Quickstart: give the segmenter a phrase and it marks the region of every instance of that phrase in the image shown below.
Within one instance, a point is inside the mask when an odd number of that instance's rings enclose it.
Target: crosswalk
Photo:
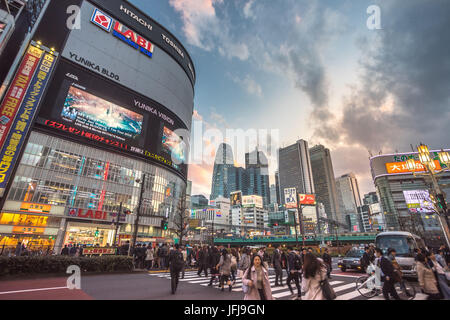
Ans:
[[[355,283],[337,279],[331,279],[330,283],[337,295],[337,300],[367,300],[367,298],[362,297],[355,288]],[[293,300],[296,299],[297,291],[294,283],[292,281],[291,285],[294,291],[294,296],[290,291],[287,285],[274,287],[275,281],[275,275],[270,275],[269,280],[272,287],[272,294],[275,299],[289,299]],[[197,271],[186,271],[184,279],[179,279],[180,284],[185,283],[193,284],[205,287],[207,287],[210,282],[210,277],[198,276]],[[237,279],[235,283],[232,287],[232,292],[242,292],[242,279]],[[164,272],[162,273],[151,273],[150,276],[154,277],[170,279],[170,272]],[[424,300],[428,296],[418,293],[414,300]],[[212,288],[220,289],[218,280],[213,283]],[[368,300],[384,300],[383,296],[377,296]],[[228,286],[225,286],[225,290],[228,291]]]

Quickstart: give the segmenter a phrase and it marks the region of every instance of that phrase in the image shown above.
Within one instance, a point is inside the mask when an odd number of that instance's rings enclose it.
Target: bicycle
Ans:
[[[372,263],[367,267],[367,275],[360,277],[356,280],[356,290],[364,297],[368,298],[372,298],[381,294],[383,285],[381,279],[381,270]],[[413,300],[416,295],[416,291],[414,286],[410,285],[407,281],[402,279],[402,281],[395,283],[394,287],[397,292],[402,300]]]

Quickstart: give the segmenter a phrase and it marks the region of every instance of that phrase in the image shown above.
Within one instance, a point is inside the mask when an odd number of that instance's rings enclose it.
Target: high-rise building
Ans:
[[[276,171],[275,174],[275,180],[276,196],[276,200],[278,204],[282,204],[282,199],[280,186],[279,179],[279,171]]]
[[[276,187],[273,183],[271,186],[270,184],[270,204],[275,204],[279,203],[277,201],[277,192]]]
[[[369,193],[364,195],[363,202],[365,205],[369,205],[377,203],[379,203],[378,197],[376,192],[371,192]]]
[[[212,187],[211,192],[210,199],[213,200],[220,196],[227,198],[229,198],[231,192],[236,190],[236,174],[232,149],[230,145],[224,143],[219,146],[216,154],[213,172],[212,183]]]
[[[342,176],[336,179],[336,185],[340,209],[340,216],[338,216],[338,221],[348,226],[348,231],[355,232],[360,232],[360,225],[358,215],[358,208],[361,207],[361,201],[358,183],[354,173],[350,173]]]
[[[246,176],[246,185],[241,189],[244,195],[260,195],[263,199],[264,207],[267,207],[270,203],[270,190],[268,168],[268,160],[264,153],[256,149],[252,152],[245,154]]]
[[[280,193],[283,195],[285,188],[296,188],[298,193],[307,194],[314,194],[315,192],[308,145],[307,141],[303,140],[299,140],[294,144],[284,148],[280,148],[278,152],[279,175]],[[283,205],[285,200],[282,195],[281,199]]]
[[[316,201],[323,203],[328,220],[329,219],[337,221],[337,218],[340,214],[339,202],[337,195],[335,178],[330,151],[321,144],[309,149],[311,160],[312,173],[313,173],[314,186],[316,197]]]
[[[207,207],[209,204],[209,202],[207,198],[203,195],[192,195],[191,198],[191,208],[193,209],[197,209]]]

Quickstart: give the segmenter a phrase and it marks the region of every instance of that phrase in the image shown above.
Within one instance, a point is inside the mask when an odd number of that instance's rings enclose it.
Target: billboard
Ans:
[[[406,162],[397,162],[393,163],[386,163],[386,169],[388,174],[408,173],[412,173],[414,171],[409,170],[406,165]],[[426,169],[423,164],[419,161],[415,160],[416,166],[416,172],[422,172],[426,171]],[[436,166],[436,170],[440,170],[442,169],[439,161],[438,160],[434,160],[434,162]]]
[[[242,192],[240,191],[236,191],[238,192],[231,192],[230,194],[231,202],[231,206],[241,206],[242,204]]]
[[[403,192],[408,209],[412,213],[434,213],[435,211],[434,206],[432,201],[428,190],[408,190]]]
[[[297,201],[296,192],[296,188],[285,188],[284,190],[285,202],[285,206],[287,209],[296,208],[297,208]]]
[[[305,194],[299,194],[299,200],[300,204],[305,205],[315,205],[315,195]]]
[[[186,170],[187,146],[176,130],[186,128],[182,121],[174,114],[158,103],[102,78],[65,60],[61,60],[55,74],[54,78],[44,101],[45,108],[40,109],[36,123],[38,127],[73,139],[82,143],[86,143],[113,151],[119,151],[127,155],[133,155],[147,161],[161,164],[186,177]]]
[[[242,206],[245,207],[252,207],[263,208],[263,200],[261,196],[253,195],[249,195],[251,196],[243,196],[242,199]]]
[[[3,116],[8,113],[17,114],[15,117],[11,116],[6,125],[11,128],[9,133],[3,131],[2,142],[5,143],[1,145],[0,152],[0,196],[3,196],[11,176],[18,161],[18,157],[20,153],[42,98],[44,92],[57,60],[56,56],[50,53],[46,53],[42,50],[30,45],[29,50],[35,51],[37,60],[31,59],[29,54],[25,55],[23,62],[25,62],[25,69],[19,69],[18,77],[24,77],[28,73],[30,80],[22,83],[18,79],[16,95],[22,96],[23,101],[13,113],[7,102],[5,105]],[[8,102],[16,100],[16,105],[20,99],[11,98],[11,93],[13,96],[15,87],[12,87],[9,92]],[[25,89],[25,82],[29,82],[29,88]],[[19,93],[21,89],[23,92]]]

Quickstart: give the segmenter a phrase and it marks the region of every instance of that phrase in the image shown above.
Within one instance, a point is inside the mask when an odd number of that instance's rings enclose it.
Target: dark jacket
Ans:
[[[282,267],[281,258],[281,254],[277,248],[274,252],[272,259],[272,263],[275,269],[276,268],[280,268]]]
[[[300,271],[301,269],[301,261],[299,255],[298,255],[292,251],[288,254],[287,261],[288,259],[288,269],[287,267],[288,272],[293,271]],[[300,262],[300,266],[295,267],[295,262],[296,258],[298,258]]]
[[[332,259],[331,257],[328,253],[324,253],[322,258],[323,258],[324,263],[328,264],[329,265],[333,264],[332,263]]]
[[[387,276],[391,279],[394,279],[394,268],[392,262],[388,259],[383,256],[383,257],[380,258],[378,262],[380,268],[385,277]]]
[[[69,248],[68,247],[64,247],[61,252],[61,255],[69,255]]]
[[[175,249],[170,251],[168,258],[169,268],[173,273],[174,271],[176,272],[180,271],[182,267],[181,265],[183,261],[183,254],[179,251]]]
[[[203,249],[199,251],[198,257],[198,261],[199,265],[207,265],[208,263],[208,251],[204,249]]]
[[[211,251],[208,256],[208,267],[214,269],[216,268],[217,264],[219,264],[220,258],[220,254],[218,250],[211,250]]]
[[[371,259],[370,255],[366,252],[365,251],[361,259],[361,265],[364,270],[370,265]]]

